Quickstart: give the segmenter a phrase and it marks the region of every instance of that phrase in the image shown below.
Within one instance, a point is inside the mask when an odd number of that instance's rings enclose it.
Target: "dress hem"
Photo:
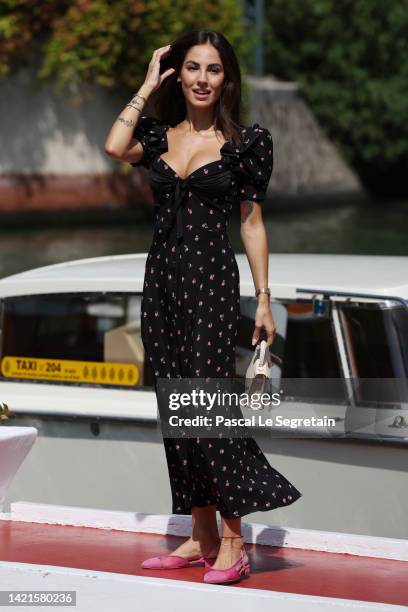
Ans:
[[[303,497],[303,494],[299,492],[298,495],[294,496],[292,494],[293,499],[288,502],[289,503],[278,504],[268,507],[254,507],[240,514],[235,514],[229,515],[226,513],[221,511],[215,502],[208,504],[194,504],[194,506],[190,506],[182,508],[181,510],[176,510],[173,506],[172,514],[183,515],[187,516],[192,515],[192,507],[196,507],[203,508],[209,506],[216,505],[216,511],[220,512],[221,517],[227,519],[227,520],[239,518],[255,512],[265,512],[273,510],[279,508],[287,507],[291,505],[302,497]]]

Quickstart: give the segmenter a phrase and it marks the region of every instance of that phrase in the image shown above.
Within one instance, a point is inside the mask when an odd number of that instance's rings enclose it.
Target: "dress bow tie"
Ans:
[[[188,185],[187,184],[187,179],[183,179],[176,177],[175,186],[173,194],[170,217],[164,220],[163,216],[156,221],[157,226],[168,231],[173,227],[175,219],[176,221],[176,233],[177,241],[178,243],[183,236],[183,225],[182,210],[187,200],[185,198]]]
[[[176,235],[178,242],[183,236],[183,225],[182,214],[183,206],[185,203],[185,197],[186,193],[187,185],[185,180],[178,177],[176,183],[174,195],[174,214],[176,217],[176,221],[177,231]]]

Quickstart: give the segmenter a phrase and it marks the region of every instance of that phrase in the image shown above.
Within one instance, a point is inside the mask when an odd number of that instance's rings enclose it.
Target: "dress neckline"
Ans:
[[[186,181],[196,173],[207,168],[208,167],[213,165],[222,161],[223,157],[224,148],[233,141],[231,140],[226,140],[220,148],[219,153],[221,157],[217,159],[202,165],[191,172],[185,177],[181,177],[172,167],[167,161],[163,159],[160,154],[159,158],[174,174],[176,178],[182,181]],[[169,124],[165,124],[164,137],[166,151],[163,152],[168,152],[168,142],[167,133],[170,126]]]

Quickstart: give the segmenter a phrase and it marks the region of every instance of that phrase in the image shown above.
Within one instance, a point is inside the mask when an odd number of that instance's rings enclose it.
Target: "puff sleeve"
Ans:
[[[273,142],[271,133],[267,128],[254,124],[251,128],[247,128],[243,147],[240,154],[238,181],[240,200],[254,200],[261,203],[265,200],[268,185],[272,174],[273,166]]]
[[[162,151],[167,151],[166,128],[166,123],[160,119],[145,115],[141,115],[136,126],[134,127],[133,137],[141,143],[143,148],[143,154],[141,159],[137,162],[130,162],[131,165],[136,167],[141,165],[149,169],[156,155],[160,155]]]

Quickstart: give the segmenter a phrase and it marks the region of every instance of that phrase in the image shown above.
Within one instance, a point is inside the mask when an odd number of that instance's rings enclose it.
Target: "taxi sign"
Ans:
[[[6,356],[1,359],[1,372],[4,377],[17,378],[28,378],[42,380],[54,380],[70,382],[135,386],[139,380],[139,369],[135,364],[127,363],[101,362],[66,360],[26,357]]]

